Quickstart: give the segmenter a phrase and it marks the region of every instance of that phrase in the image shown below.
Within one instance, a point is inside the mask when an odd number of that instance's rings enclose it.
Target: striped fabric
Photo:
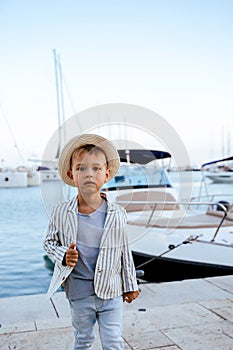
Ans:
[[[138,289],[134,265],[130,248],[128,242],[126,228],[126,212],[120,205],[107,202],[107,213],[96,266],[94,279],[95,291],[96,295],[103,299],[108,299],[116,297],[122,294],[123,292],[134,291]],[[77,200],[75,196],[71,201],[62,203],[57,205],[52,212],[47,234],[44,243],[44,248],[49,255],[55,260],[55,266],[53,275],[48,292],[48,298],[56,291],[72,271],[71,267],[61,265],[66,251],[72,242],[76,242],[78,231]]]

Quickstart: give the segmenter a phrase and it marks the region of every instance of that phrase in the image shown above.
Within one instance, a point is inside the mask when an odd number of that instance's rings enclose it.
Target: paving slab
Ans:
[[[53,305],[59,318],[66,317],[70,317],[70,310],[69,303],[66,297],[64,292],[60,292],[54,294],[51,299]]]
[[[155,283],[146,285],[147,289],[146,293],[147,293],[149,297],[149,290],[154,297],[152,301],[154,305],[161,305],[190,302],[202,300],[219,299],[232,298],[233,285],[231,291],[229,286],[228,290],[221,289],[223,284],[224,286],[224,281],[215,281],[214,278],[210,282],[203,279],[188,280],[182,281],[170,282],[158,284]],[[141,285],[142,293],[144,293],[144,285]],[[145,302],[149,301],[151,302],[150,298],[146,298]]]
[[[49,299],[47,299],[45,295],[41,294],[41,295],[20,296],[18,297],[4,298],[0,299],[0,323],[2,326],[11,323],[15,324],[18,323],[26,323],[30,321],[49,319],[55,319],[56,315],[53,307]]]
[[[204,328],[203,325],[196,325],[191,327],[187,326],[173,329],[162,330],[162,332],[170,338],[180,349],[185,350],[233,350],[233,324],[227,321],[220,321],[213,323],[206,324]]]
[[[214,310],[214,309],[219,308],[232,307],[233,305],[233,299],[210,299],[212,300],[207,300],[199,301],[198,303],[201,305],[205,306],[206,308]]]
[[[230,276],[222,276],[207,278],[205,278],[206,281],[226,291],[231,294],[231,298],[233,295],[233,275],[228,275]]]
[[[167,347],[162,347],[150,348],[153,350],[179,350],[181,349],[176,346],[169,346]]]
[[[133,311],[124,315],[123,325],[126,333],[132,329],[136,333],[140,331],[152,331],[170,328],[175,328],[194,325],[217,322],[219,318],[216,314],[196,303],[184,303],[186,304],[181,304],[162,306],[158,306],[148,309],[144,312],[137,311]]]
[[[35,322],[31,321],[32,322],[24,322],[13,324],[15,323],[10,323],[2,324],[0,327],[0,335],[3,334],[10,334],[14,333],[36,331],[36,326]]]
[[[68,328],[58,329],[60,330],[54,329],[41,331],[21,333],[15,333],[6,335],[0,337],[0,349],[3,350],[52,350],[73,350],[73,333],[72,328]]]
[[[35,322],[36,328],[38,330],[55,329],[64,328],[68,327],[72,327],[72,325],[70,317],[63,317],[65,318],[50,319],[44,320],[40,320]]]
[[[146,350],[147,349],[157,349],[160,347],[164,348],[166,345],[166,347],[174,345],[174,342],[170,340],[167,336],[163,334],[159,331],[137,330],[132,331],[128,330],[127,333],[127,342],[130,347],[130,349]]]
[[[233,323],[233,300],[229,300],[228,299],[224,300],[214,300],[206,302],[205,301],[201,302],[200,303],[200,304],[213,312],[217,315],[224,320],[227,320]]]

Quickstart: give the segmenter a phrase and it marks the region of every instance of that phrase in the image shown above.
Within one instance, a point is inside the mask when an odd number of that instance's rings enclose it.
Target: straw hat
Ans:
[[[109,180],[113,178],[116,174],[120,166],[120,160],[118,152],[113,143],[101,136],[93,134],[83,134],[78,136],[73,137],[64,147],[60,155],[58,164],[59,172],[63,181],[67,184],[74,187],[73,182],[67,174],[70,169],[70,160],[73,153],[76,149],[83,146],[88,144],[97,146],[103,150],[107,158],[108,162],[108,166],[110,170],[110,175]]]

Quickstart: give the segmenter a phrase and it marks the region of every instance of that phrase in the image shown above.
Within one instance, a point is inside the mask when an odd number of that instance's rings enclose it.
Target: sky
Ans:
[[[65,118],[69,119],[75,114],[94,106],[112,103],[121,103],[138,105],[153,111],[165,119],[178,134],[186,148],[192,164],[198,166],[205,162],[232,155],[233,147],[233,0],[98,0],[63,0],[32,1],[26,0],[0,0],[0,40],[1,44],[0,67],[0,161],[2,166],[12,163],[21,164],[31,158],[41,158],[48,141],[58,126],[54,58],[53,49],[59,55],[63,74],[63,86],[65,106]]]

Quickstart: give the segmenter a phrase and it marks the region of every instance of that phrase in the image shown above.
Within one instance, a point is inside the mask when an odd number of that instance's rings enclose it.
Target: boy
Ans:
[[[100,337],[103,349],[120,350],[124,348],[123,340],[121,334],[122,312],[122,301],[132,302],[139,294],[131,251],[128,244],[126,232],[126,214],[124,209],[117,204],[109,203],[106,197],[101,191],[101,186],[116,175],[120,165],[119,155],[113,144],[103,137],[92,134],[84,134],[70,140],[62,151],[59,161],[59,171],[62,179],[65,183],[78,188],[78,195],[70,201],[57,205],[53,211],[44,245],[45,249],[54,259],[56,264],[48,293],[50,297],[63,282],[70,305],[75,337],[75,349],[89,349],[95,338],[94,325],[98,321]]]

